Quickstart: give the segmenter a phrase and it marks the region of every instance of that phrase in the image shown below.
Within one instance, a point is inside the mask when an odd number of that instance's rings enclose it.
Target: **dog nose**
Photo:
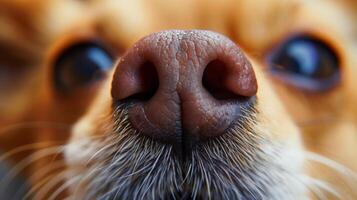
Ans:
[[[126,106],[129,121],[138,132],[159,141],[176,144],[200,141],[219,136],[223,134],[236,122],[241,118],[245,108],[252,102],[257,91],[257,84],[254,72],[250,63],[238,46],[226,37],[214,32],[197,30],[191,31],[180,31],[176,30],[156,33],[148,36],[139,41],[120,58],[114,73],[111,92],[114,102]]]

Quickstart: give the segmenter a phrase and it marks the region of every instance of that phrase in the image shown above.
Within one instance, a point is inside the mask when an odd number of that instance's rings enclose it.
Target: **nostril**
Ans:
[[[202,83],[204,88],[215,98],[220,100],[235,99],[242,97],[240,94],[236,94],[235,92],[231,90],[227,84],[227,82],[229,74],[229,69],[225,63],[225,62],[222,61],[217,59],[210,62],[209,62],[204,71],[203,76]]]
[[[136,100],[145,101],[150,99],[153,97],[157,90],[159,86],[159,80],[157,71],[155,66],[152,62],[148,61],[146,61],[139,67],[136,73],[137,84],[138,90],[134,92],[129,96],[125,99]]]
[[[118,67],[114,75],[113,82],[112,95],[116,100],[127,101],[146,101],[152,98],[155,94],[158,89],[159,85],[159,80],[158,73],[156,67],[154,63],[150,61],[145,61],[140,64],[135,65],[137,66],[130,65],[128,70],[126,64],[122,65],[119,63]]]

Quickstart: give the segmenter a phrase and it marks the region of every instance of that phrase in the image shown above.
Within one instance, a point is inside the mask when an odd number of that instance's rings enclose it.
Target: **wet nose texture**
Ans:
[[[132,124],[140,133],[159,141],[179,146],[185,145],[191,145],[197,142],[222,135],[242,116],[242,110],[248,106],[254,101],[257,90],[257,84],[254,72],[250,63],[239,48],[230,40],[224,36],[210,31],[178,31],[174,30],[156,33],[148,36],[138,42],[122,56],[117,65],[112,84],[112,96],[115,103],[121,103],[127,105],[129,119]]]

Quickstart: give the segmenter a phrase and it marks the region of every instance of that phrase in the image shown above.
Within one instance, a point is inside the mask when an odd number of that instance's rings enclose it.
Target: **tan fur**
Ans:
[[[356,172],[357,168],[357,95],[355,86],[357,85],[357,32],[354,13],[354,1],[320,0],[226,0],[218,2],[213,0],[206,1],[202,0],[166,1],[162,0],[146,1],[142,0],[134,1],[116,0],[88,1],[38,0],[29,2],[21,0],[11,1],[1,0],[0,5],[0,52],[0,68],[4,66],[10,68],[12,76],[1,85],[0,102],[0,125],[5,130],[0,133],[0,146],[3,152],[25,144],[42,141],[63,141],[71,137],[71,144],[75,144],[93,136],[103,134],[102,126],[111,109],[110,87],[111,75],[103,83],[99,83],[69,96],[62,96],[53,89],[51,73],[53,61],[63,49],[79,41],[99,39],[111,47],[115,55],[119,56],[136,41],[147,34],[166,29],[209,29],[225,34],[242,47],[250,58],[256,71],[259,88],[258,97],[261,124],[257,128],[268,130],[274,140],[287,142],[288,146],[299,148],[325,156]],[[319,93],[307,92],[285,84],[269,75],[266,69],[266,55],[274,47],[287,38],[298,33],[308,33],[322,39],[336,50],[342,60],[342,82],[331,91]],[[339,173],[315,162],[305,161],[306,173],[330,183],[344,194],[348,194],[350,199],[357,198],[357,179],[351,184]],[[11,125],[26,122],[37,122],[56,123],[67,127],[65,130],[41,126],[17,130],[8,129]],[[67,148],[67,159],[71,166],[91,157],[92,151],[81,154],[82,148]],[[27,173],[33,173],[46,161],[35,164]],[[71,135],[68,127],[80,119]],[[332,194],[326,194],[329,200],[335,198]],[[20,161],[26,154],[14,158]],[[102,90],[96,95],[99,88]]]

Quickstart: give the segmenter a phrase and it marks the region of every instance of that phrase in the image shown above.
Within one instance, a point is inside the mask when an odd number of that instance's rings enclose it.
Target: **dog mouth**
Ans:
[[[117,122],[115,126],[119,135],[121,132],[117,130],[124,125],[125,124],[139,136],[141,135],[145,140],[149,140],[153,142],[157,142],[164,145],[167,144],[170,148],[170,150],[177,160],[183,165],[191,162],[192,152],[204,144],[210,143],[211,141],[222,139],[218,136],[225,135],[226,133],[240,135],[247,140],[252,140],[248,142],[255,145],[256,138],[246,134],[248,133],[256,135],[251,127],[257,121],[256,117],[259,112],[255,109],[257,102],[256,97],[244,99],[244,103],[241,103],[238,108],[234,108],[237,114],[234,120],[228,124],[226,129],[219,131],[223,132],[216,136],[207,138],[203,138],[198,135],[194,135],[190,131],[186,129],[181,119],[179,118],[172,124],[174,132],[164,132],[164,134],[171,135],[170,140],[157,138],[157,135],[162,135],[163,133],[160,129],[158,134],[152,131],[154,130],[140,129],[132,123],[132,119],[133,115],[129,115],[130,111],[142,103],[141,101],[129,99],[122,102],[114,102],[113,107],[116,111],[116,113],[120,110],[121,114],[116,114],[113,117]],[[127,121],[121,121],[119,115],[124,115],[127,119]],[[238,143],[244,143],[244,141],[238,141]],[[226,121],[221,124],[227,123]],[[153,129],[157,131],[157,128]],[[233,139],[234,142],[236,139]]]
[[[126,109],[122,105],[115,108],[113,115],[114,127],[103,140],[94,162],[89,164],[88,168],[83,176],[89,178],[85,187],[88,192],[83,199],[204,199],[265,199],[271,195],[270,187],[282,183],[281,178],[272,176],[272,172],[285,171],[270,161],[277,158],[277,152],[267,151],[264,146],[269,146],[270,142],[262,136],[263,134],[256,132],[255,128],[257,121],[254,106],[246,113],[245,117],[233,124],[226,133],[220,136],[196,143],[190,147],[190,151],[184,150],[185,154],[178,154],[173,145],[168,143],[163,143],[141,134],[131,126]]]

